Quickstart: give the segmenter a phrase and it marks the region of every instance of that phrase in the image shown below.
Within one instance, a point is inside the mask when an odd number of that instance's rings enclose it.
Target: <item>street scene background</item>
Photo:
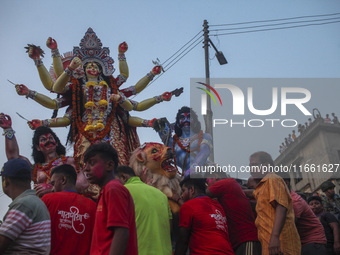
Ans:
[[[19,84],[24,84],[31,89],[52,97],[55,96],[44,89],[33,62],[23,48],[29,44],[39,45],[46,52],[43,62],[47,68],[52,64],[50,52],[45,44],[48,37],[56,38],[60,53],[71,51],[77,46],[90,26],[100,39],[104,47],[110,47],[110,55],[114,58],[116,71],[113,76],[118,76],[118,44],[125,41],[130,45],[126,55],[131,75],[123,87],[133,85],[151,70],[157,58],[166,71],[133,100],[140,101],[184,86],[184,93],[179,97],[175,97],[169,102],[164,102],[144,112],[134,112],[130,115],[148,119],[165,117],[173,123],[178,109],[185,105],[190,106],[190,78],[205,78],[205,62],[203,46],[203,21],[208,20],[210,38],[218,50],[223,52],[228,61],[228,65],[219,65],[211,46],[209,55],[210,77],[217,78],[339,78],[340,40],[340,2],[335,0],[271,1],[267,0],[255,1],[163,1],[81,1],[3,0],[0,12],[0,45],[2,56],[0,63],[0,92],[1,111],[11,116],[21,154],[31,159],[31,147],[33,131],[27,126],[26,121],[18,116],[16,112],[28,119],[47,119],[51,117],[52,111],[42,107],[33,101],[17,95],[13,85],[6,80]],[[241,144],[231,141],[225,144],[228,155],[222,153],[222,157],[238,157],[241,162],[248,164],[249,151],[266,150],[275,158],[279,155],[279,145],[288,133],[284,131],[257,135],[247,139],[247,151]],[[323,90],[315,106],[324,114],[333,112],[339,116],[340,109],[334,104],[339,96],[338,89]],[[141,142],[161,142],[155,131],[150,128],[139,128],[138,132]],[[10,199],[0,190],[0,219],[5,215]],[[54,128],[62,143],[66,142],[68,128]],[[0,165],[7,161],[4,149],[5,139],[1,135]],[[72,156],[72,146],[66,152]],[[64,110],[59,110],[59,116],[64,115]],[[228,150],[230,143],[235,149]],[[245,138],[235,137],[240,140]]]

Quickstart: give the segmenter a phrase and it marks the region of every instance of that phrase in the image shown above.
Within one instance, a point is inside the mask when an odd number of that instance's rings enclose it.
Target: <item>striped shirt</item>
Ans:
[[[0,235],[5,236],[13,241],[4,254],[49,254],[50,250],[51,234],[51,223],[49,213],[45,205],[36,195],[34,190],[27,190],[13,200],[13,202],[9,205],[9,209],[4,218],[3,223],[0,227]]]

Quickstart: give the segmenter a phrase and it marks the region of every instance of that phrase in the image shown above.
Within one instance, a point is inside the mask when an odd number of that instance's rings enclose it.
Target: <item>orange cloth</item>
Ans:
[[[275,209],[273,206],[275,202],[283,206],[287,209],[286,220],[281,233],[280,238],[281,250],[284,255],[301,255],[301,244],[299,235],[295,226],[293,209],[292,204],[292,200],[289,191],[282,178],[273,173],[268,173],[257,186],[254,192],[254,197],[256,198],[257,202],[256,208],[257,216],[255,223],[258,230],[258,237],[262,245],[262,255],[267,255],[269,252],[268,247],[274,223],[275,215]]]

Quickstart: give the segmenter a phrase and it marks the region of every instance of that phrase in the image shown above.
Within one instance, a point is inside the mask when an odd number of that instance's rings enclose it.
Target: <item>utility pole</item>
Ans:
[[[209,43],[210,41],[209,36],[209,32],[208,28],[209,28],[207,20],[204,20],[203,26],[204,38],[203,45],[204,43],[205,59],[205,66],[206,84],[210,85],[210,80],[209,61]],[[211,103],[211,99],[208,95],[207,100],[207,113],[204,117],[205,125],[205,132],[210,134],[213,140],[212,116]],[[214,162],[214,153],[213,146],[212,146],[210,155],[209,159],[213,162]],[[208,92],[209,91],[211,89],[207,88]]]

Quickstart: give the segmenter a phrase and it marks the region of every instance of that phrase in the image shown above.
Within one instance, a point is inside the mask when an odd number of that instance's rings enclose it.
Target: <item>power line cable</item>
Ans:
[[[193,40],[195,39],[193,38],[196,38],[201,32],[202,34],[202,30],[200,31],[191,39],[185,44],[177,51],[171,56],[166,60],[164,61],[162,65],[163,65],[168,61],[175,55],[183,48]]]
[[[254,28],[260,27],[277,26],[291,24],[295,24],[313,22],[317,22],[329,20],[337,20],[333,21],[319,23],[307,24],[281,27],[264,29],[260,29],[244,31],[233,32],[225,33],[219,33],[209,35],[217,37],[224,35],[228,35],[248,33],[268,31],[288,29],[311,26],[332,24],[340,22],[340,17],[336,17],[338,18],[321,19],[302,21],[288,22],[273,24],[268,24],[255,26],[236,28],[220,29],[216,29],[210,30],[215,32],[229,30],[249,29]],[[163,68],[167,68],[164,72],[157,76],[154,80],[149,83],[147,87],[149,86],[158,79],[167,71],[171,68],[199,44],[203,42],[203,39],[199,37],[196,40],[195,38],[203,32],[200,31],[178,50],[166,60],[161,64]],[[227,24],[209,25],[209,27],[226,26],[240,25],[258,23],[271,22],[284,21],[298,19],[302,19],[320,17],[327,17],[331,16],[340,15],[340,13],[334,13],[330,14],[312,15],[306,16],[302,16],[287,18],[267,20],[262,20]],[[163,65],[169,61],[170,61],[167,65],[163,66]],[[180,52],[185,46],[186,48],[181,52]],[[190,48],[193,44],[194,46]],[[186,45],[191,44],[188,46]],[[176,61],[174,60],[179,59]]]
[[[223,33],[218,34],[214,35],[210,35],[212,36],[216,36],[229,35],[237,34],[250,33],[256,32],[271,31],[276,30],[289,29],[301,27],[314,26],[319,25],[323,25],[330,24],[339,23],[340,21],[335,21],[331,22],[327,22],[315,24],[309,24],[301,25],[291,26],[275,28],[267,29],[260,29],[256,30],[242,31],[237,32]]]
[[[202,39],[199,41],[190,49],[179,59],[166,70],[167,71],[168,70],[179,61],[191,51],[198,45],[203,42],[203,39]]]
[[[158,79],[167,71],[171,68],[185,56],[191,51],[198,45],[203,42],[203,41],[202,37],[201,40],[198,42],[184,54],[174,63],[169,67],[165,70],[164,71],[164,72],[159,75],[149,83],[146,87],[150,86],[150,85]]]
[[[165,61],[164,61],[162,65],[166,63],[171,59],[172,59],[168,64],[164,66],[164,68],[169,67],[168,70],[181,59],[189,52],[199,44],[198,42],[192,49],[188,50],[191,46],[201,38],[195,39],[198,35],[200,35],[202,31],[200,31],[178,50]],[[297,19],[302,19],[320,17],[328,17],[338,15],[340,15],[340,13],[333,13],[331,14],[312,15],[306,16],[302,16],[287,18],[267,20],[254,21],[228,24],[210,25],[210,27],[216,26],[220,26],[248,24],[263,22],[270,22],[290,20]],[[227,35],[245,33],[255,32],[268,31],[282,29],[286,29],[302,27],[310,26],[315,25],[322,25],[340,22],[340,21],[335,21],[333,22],[329,22],[309,24],[282,27],[269,29],[263,29],[244,31],[235,32],[227,33],[217,33],[214,35],[210,35],[212,36]],[[221,29],[215,29],[210,31],[216,31],[216,32],[225,30],[229,30],[246,29],[260,27],[274,26],[303,23],[310,22],[316,22],[330,20],[336,20],[340,19],[340,17],[336,17],[338,18],[321,19],[302,21],[288,22],[273,24],[269,24],[257,26],[237,28]],[[159,78],[163,73],[156,77],[149,85]],[[186,47],[191,41],[196,40],[187,47]],[[185,46],[186,48],[181,52],[180,52]],[[174,57],[177,53],[178,55]],[[174,60],[178,59],[178,61]]]
[[[162,63],[163,68],[166,68],[167,67],[178,58],[183,54],[185,53],[186,56],[185,50],[186,52],[191,46],[197,42],[198,41],[203,39],[201,38],[197,38],[195,41],[188,46],[180,53],[167,64],[168,65],[163,66],[163,65]]]
[[[145,88],[148,87],[158,79],[167,71],[173,66],[177,63],[185,56],[191,51],[198,45],[203,42],[203,39],[199,37],[174,58],[170,61],[167,65],[163,66],[164,64],[165,63],[179,52],[187,45],[197,37],[202,31],[201,31],[198,33],[183,46],[174,54],[164,62],[161,64],[164,69],[164,71],[159,75],[154,78]],[[134,95],[131,99],[135,98],[138,95]],[[165,70],[165,67],[166,68],[168,69]],[[192,47],[190,46],[195,45]]]
[[[336,17],[338,18],[321,19],[317,20],[299,21],[292,22],[288,22],[273,24],[260,25],[254,26],[241,27],[235,28],[231,28],[219,29],[209,30],[212,31],[221,31],[232,30],[249,29],[263,27],[278,26],[291,24],[295,24],[304,23],[320,21],[335,20],[339,20],[340,18],[340,17]],[[313,25],[312,23],[311,25]]]
[[[333,13],[331,14],[326,14],[316,15],[302,16],[287,18],[276,19],[266,20],[260,20],[256,21],[244,22],[235,23],[225,24],[209,25],[210,27],[221,26],[228,26],[239,25],[250,24],[257,23],[270,22],[281,21],[297,19],[311,18],[320,17],[331,16],[340,15],[340,13]]]

